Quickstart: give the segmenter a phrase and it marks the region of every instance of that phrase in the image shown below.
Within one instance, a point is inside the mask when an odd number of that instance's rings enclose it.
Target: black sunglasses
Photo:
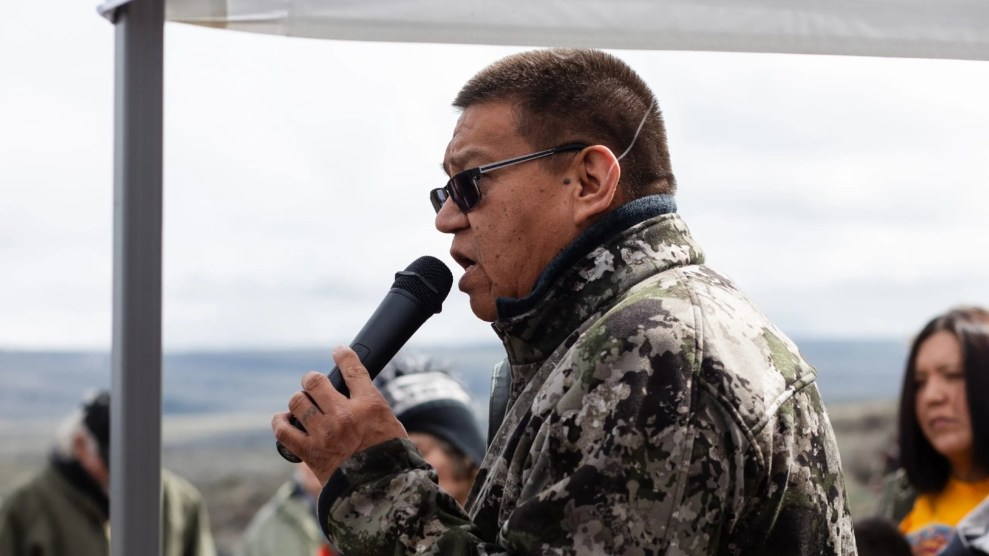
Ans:
[[[433,189],[430,193],[430,200],[437,214],[448,198],[452,198],[454,202],[462,212],[466,214],[475,207],[480,200],[481,194],[478,184],[479,180],[482,175],[501,168],[550,156],[558,153],[582,150],[588,146],[584,144],[570,143],[550,149],[465,170],[452,176],[445,187]]]

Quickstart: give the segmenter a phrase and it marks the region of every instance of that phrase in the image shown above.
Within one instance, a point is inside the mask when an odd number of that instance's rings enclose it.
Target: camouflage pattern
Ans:
[[[435,474],[406,440],[384,443],[353,457],[333,476],[322,497],[324,529],[348,556],[363,554],[856,554],[836,443],[815,383],[816,370],[802,359],[796,347],[725,278],[703,265],[703,256],[679,215],[662,213],[616,233],[562,273],[529,311],[494,323],[509,356],[512,387],[504,420],[493,438],[465,511],[435,487]]]

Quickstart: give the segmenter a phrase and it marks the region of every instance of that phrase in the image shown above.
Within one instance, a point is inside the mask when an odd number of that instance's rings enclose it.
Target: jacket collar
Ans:
[[[703,253],[691,237],[685,223],[675,214],[676,208],[673,198],[667,195],[656,195],[635,200],[610,213],[583,233],[552,261],[541,274],[531,294],[523,298],[498,298],[497,303],[499,319],[492,325],[504,343],[509,360],[513,365],[527,365],[541,362],[587,319],[612,304],[618,296],[643,279],[672,267],[703,263]]]
[[[50,457],[50,469],[53,476],[57,476],[59,482],[64,482],[65,487],[64,491],[72,498],[79,509],[103,521],[109,519],[109,496],[91,477],[78,462],[63,458],[54,453]]]

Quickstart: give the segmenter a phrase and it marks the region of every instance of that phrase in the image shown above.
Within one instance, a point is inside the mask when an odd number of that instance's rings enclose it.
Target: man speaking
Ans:
[[[323,374],[307,373],[287,412],[273,417],[275,438],[312,468],[324,485],[319,504],[322,529],[344,554],[855,554],[837,446],[810,367],[792,343],[728,279],[703,265],[703,255],[677,211],[664,126],[654,95],[633,70],[612,55],[592,50],[552,49],[515,54],[491,65],[466,83],[453,104],[462,111],[443,160],[449,183],[430,193],[438,230],[452,235],[451,255],[465,269],[459,283],[478,319],[492,322],[507,351],[506,407],[465,507],[438,488],[435,474],[404,433],[353,351],[338,347],[333,356],[351,391],[350,399],[337,392]],[[289,424],[292,414],[305,426],[306,433]]]

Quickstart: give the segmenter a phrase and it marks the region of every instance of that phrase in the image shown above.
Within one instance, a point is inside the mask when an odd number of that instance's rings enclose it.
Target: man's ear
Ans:
[[[618,187],[621,172],[618,160],[608,147],[601,145],[595,145],[586,148],[577,159],[576,169],[577,174],[571,198],[572,202],[574,224],[582,230],[600,216],[609,211],[619,194]]]

